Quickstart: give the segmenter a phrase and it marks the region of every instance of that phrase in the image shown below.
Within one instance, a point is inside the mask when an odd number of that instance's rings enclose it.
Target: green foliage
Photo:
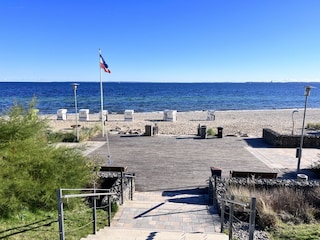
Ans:
[[[112,202],[111,205],[111,211],[115,213],[117,212],[119,207],[118,208],[118,204],[116,202]]]
[[[29,109],[25,110],[22,105],[15,104],[6,115],[0,118],[0,189],[0,216],[7,217],[18,212],[26,210],[32,211],[56,209],[56,190],[59,188],[76,188],[83,187],[90,181],[92,173],[93,167],[81,153],[76,148],[57,147],[48,143],[48,128],[45,120],[40,120],[34,116],[34,101],[29,105]]]
[[[319,130],[320,128],[320,123],[308,123],[306,127],[308,129],[312,129]]]
[[[271,239],[278,240],[284,239],[297,240],[316,240],[320,239],[320,225],[318,224],[303,224],[297,225],[281,224],[281,225],[277,230],[277,231],[271,233]]]
[[[56,132],[48,131],[47,134],[48,141],[52,143],[63,142],[77,142],[76,131],[76,129],[75,128],[73,132],[61,132],[63,131]],[[97,125],[96,125],[92,128],[83,127],[78,129],[79,133],[79,141],[85,141],[93,137],[99,132],[101,131],[101,128]]]
[[[0,218],[0,239],[20,240],[21,239],[27,240],[42,239],[59,239],[58,213],[55,209],[54,211],[37,211],[37,213],[33,213],[28,211],[21,211],[13,215],[9,218],[3,219]],[[77,240],[84,237],[87,237],[88,234],[92,234],[92,216],[92,209],[88,207],[88,205],[83,199],[75,198],[71,198],[66,202],[74,206],[73,210],[65,209],[64,214],[65,222],[64,220],[65,236],[67,240]],[[108,224],[108,216],[105,208],[97,208],[97,229],[102,229]],[[116,212],[112,212],[113,217]],[[113,205],[117,205],[114,202]]]
[[[77,139],[75,134],[70,132],[61,132],[63,131],[55,132],[50,132],[52,131],[48,132],[48,140],[50,143],[67,142],[77,142]]]
[[[216,134],[216,132],[211,128],[210,127],[207,131],[207,135],[210,136],[215,136]]]
[[[84,141],[88,140],[96,135],[97,135],[98,132],[101,132],[101,127],[100,125],[96,125],[92,128],[84,127],[81,128],[79,132],[80,134],[79,139],[80,137],[80,141]]]

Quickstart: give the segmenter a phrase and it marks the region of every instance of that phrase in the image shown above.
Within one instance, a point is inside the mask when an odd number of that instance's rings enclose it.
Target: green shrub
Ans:
[[[40,120],[32,115],[32,109],[25,110],[21,105],[15,104],[6,115],[0,118],[0,180],[0,216],[7,217],[22,210],[29,210],[31,211],[56,209],[56,190],[59,188],[78,188],[83,187],[89,182],[92,177],[93,164],[88,161],[76,148],[58,147],[48,144],[48,126],[45,120]]]
[[[48,131],[47,134],[48,141],[52,143],[63,142],[77,142],[76,130],[75,128],[73,132],[66,132],[60,131],[56,132]],[[93,128],[83,127],[78,129],[79,133],[79,141],[84,141],[88,140],[93,137],[97,135],[97,133],[101,131],[101,128],[97,125],[96,124]]]
[[[210,127],[207,131],[207,135],[210,136],[215,136],[216,134],[216,132],[211,128]]]
[[[48,140],[50,143],[65,142],[77,142],[77,139],[75,134],[70,132],[63,132],[61,131],[57,132],[53,132],[49,131],[47,135]]]
[[[97,135],[97,133],[101,131],[101,127],[100,125],[96,125],[92,128],[84,127],[80,129],[79,133],[80,135],[79,137],[81,141],[85,141],[88,140],[96,135]]]
[[[314,129],[319,130],[320,128],[320,123],[308,123],[306,127],[308,129]]]

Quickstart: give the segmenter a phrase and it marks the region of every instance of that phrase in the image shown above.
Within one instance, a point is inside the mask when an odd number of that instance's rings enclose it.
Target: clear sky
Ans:
[[[184,82],[207,82],[286,81],[320,81],[320,0],[157,0],[46,0],[1,0],[0,5],[0,81],[100,81],[100,74],[98,49],[101,48],[103,57],[109,66],[111,74],[103,73],[103,81]]]

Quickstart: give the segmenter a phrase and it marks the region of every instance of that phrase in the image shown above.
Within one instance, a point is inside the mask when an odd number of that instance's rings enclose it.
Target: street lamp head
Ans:
[[[73,83],[72,86],[73,86],[73,90],[77,90],[77,87],[81,84]]]
[[[315,87],[309,86],[305,86],[305,90],[304,94],[305,96],[309,96],[310,94],[311,89]]]
[[[299,112],[296,108],[295,111],[294,109],[292,113],[295,113]]]

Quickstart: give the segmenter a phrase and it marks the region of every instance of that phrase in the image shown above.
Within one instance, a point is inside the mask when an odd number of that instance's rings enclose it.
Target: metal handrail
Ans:
[[[110,191],[110,189],[106,189],[90,188],[83,188],[75,189],[61,188],[62,191]]]
[[[108,224],[110,227],[111,217],[111,201],[110,197],[113,195],[116,195],[116,193],[110,193],[109,191],[104,193],[99,193],[93,192],[95,193],[74,194],[63,195],[63,191],[79,191],[80,189],[59,189],[57,190],[58,206],[58,212],[59,232],[59,239],[61,240],[65,240],[64,220],[63,207],[63,203],[62,199],[74,198],[79,197],[93,197],[93,210],[92,208],[93,219],[92,224],[93,222],[93,233],[95,234],[97,229],[96,222],[96,198],[94,197],[101,196],[107,196],[108,198]],[[92,191],[102,190],[100,189],[90,189]],[[81,190],[81,191],[85,191],[90,190],[88,189],[81,189]]]
[[[233,220],[234,216],[233,215],[234,209],[234,205],[238,205],[244,207],[250,207],[249,229],[249,240],[253,240],[255,228],[256,203],[256,199],[255,197],[251,197],[251,202],[250,203],[246,202],[236,201],[234,195],[231,195],[231,199],[229,199],[222,197],[217,197],[216,194],[216,189],[217,185],[216,184],[217,178],[218,177],[214,176],[214,184],[212,184],[212,180],[210,178],[209,181],[212,185],[214,191],[213,192],[213,202],[220,200],[221,204],[221,232],[223,232],[224,228],[224,222],[225,206],[227,202],[230,206],[229,215],[229,240],[232,240]],[[245,196],[241,196],[243,197],[250,198],[250,197]]]
[[[245,207],[247,207],[251,205],[248,203],[241,202],[227,199],[219,198],[217,198],[218,200],[226,202],[233,204],[239,205]]]
[[[88,197],[103,196],[107,196],[116,195],[116,193],[111,193],[107,192],[109,193],[100,193],[84,194],[72,194],[61,196],[62,198],[66,198],[81,197]]]

